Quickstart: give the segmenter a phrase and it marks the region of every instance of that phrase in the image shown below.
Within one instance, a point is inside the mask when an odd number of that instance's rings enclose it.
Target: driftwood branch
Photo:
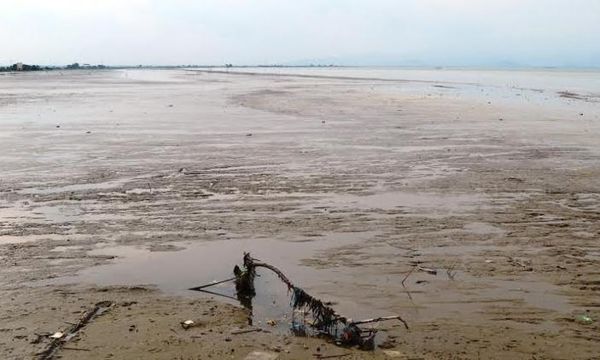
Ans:
[[[234,269],[234,273],[236,276],[236,288],[238,292],[238,296],[254,296],[254,287],[253,283],[255,275],[256,268],[260,267],[268,269],[275,273],[288,287],[292,294],[291,306],[295,309],[300,309],[308,311],[312,314],[313,320],[310,326],[319,333],[325,335],[335,338],[345,345],[358,345],[362,348],[372,348],[374,345],[374,337],[377,331],[374,329],[361,329],[359,325],[381,321],[394,320],[400,320],[408,330],[408,324],[399,316],[393,316],[376,318],[357,321],[351,321],[347,318],[338,314],[329,306],[318,299],[313,297],[300,288],[295,286],[283,272],[274,266],[253,258],[248,253],[244,253],[244,269],[240,269],[237,265]],[[408,277],[409,273],[402,282]],[[415,270],[416,266],[411,271]]]
[[[46,349],[40,353],[37,354],[39,360],[49,360],[53,358],[63,345],[71,339],[92,320],[106,311],[114,304],[110,301],[98,302],[92,309],[85,312],[77,323],[73,324],[70,328],[65,331],[62,337],[53,339]]]

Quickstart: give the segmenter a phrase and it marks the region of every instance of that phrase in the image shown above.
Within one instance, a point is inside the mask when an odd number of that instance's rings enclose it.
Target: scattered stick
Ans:
[[[98,316],[102,315],[105,312],[114,304],[110,301],[98,302],[92,309],[85,312],[77,323],[73,325],[68,329],[64,331],[64,335],[59,338],[53,339],[46,349],[40,353],[37,354],[40,360],[49,360],[53,358],[58,351],[62,348],[65,343],[71,339],[92,320]]]
[[[262,332],[263,330],[259,328],[252,328],[250,329],[245,329],[235,330],[231,332],[232,335],[236,335],[249,333],[254,332]]]
[[[455,280],[456,271],[454,271],[455,268],[457,264],[457,262],[455,262],[451,267],[446,270],[447,275],[450,280]]]
[[[426,268],[424,267],[419,266],[417,267],[419,271],[422,271],[432,275],[437,275],[437,270],[429,268]]]
[[[188,289],[194,291],[199,291],[206,288],[218,285],[223,283],[235,281],[238,278],[234,276],[234,277],[223,280],[220,281],[207,284],[192,288]]]
[[[409,329],[407,322],[404,320],[399,316],[390,316],[386,317],[382,317],[370,319],[355,321],[351,322],[356,325],[385,321],[393,320],[397,320],[401,321],[404,325],[406,329]]]
[[[318,359],[327,359],[338,358],[348,356],[352,354],[350,353],[339,354],[333,355],[324,355],[316,353],[312,355],[314,356]]]
[[[212,295],[214,295],[226,298],[232,300],[238,301],[239,299],[235,297],[229,295],[211,291],[210,290],[200,289],[202,290],[197,290],[197,291]]]
[[[403,287],[405,287],[406,289],[405,282],[408,278],[414,271],[417,267],[418,266],[413,266],[410,271],[406,274],[401,283]]]
[[[84,348],[65,347],[63,345],[62,349],[64,350],[81,351],[88,351],[88,352],[92,350]]]

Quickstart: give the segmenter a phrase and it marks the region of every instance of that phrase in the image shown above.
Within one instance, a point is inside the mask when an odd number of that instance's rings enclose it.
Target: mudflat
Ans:
[[[111,301],[110,310],[95,318],[52,355],[67,359],[173,359],[301,359],[343,355],[342,359],[479,359],[595,359],[600,353],[600,79],[599,73],[436,71],[392,74],[382,71],[328,70],[269,73],[265,71],[220,72],[201,70],[141,70],[77,71],[0,75],[0,359],[35,358],[52,343],[47,335],[67,329],[99,301]],[[371,352],[340,348],[322,339],[295,337],[286,330],[291,312],[284,286],[268,274],[261,276],[252,321],[262,332],[237,333],[248,328],[248,311],[228,297],[187,291],[191,287],[229,277],[245,251],[282,269],[297,284],[353,319],[400,314],[409,324],[409,330],[391,321],[379,324],[381,346]],[[213,289],[231,297],[231,283]],[[183,330],[180,322],[193,319],[196,326]]]

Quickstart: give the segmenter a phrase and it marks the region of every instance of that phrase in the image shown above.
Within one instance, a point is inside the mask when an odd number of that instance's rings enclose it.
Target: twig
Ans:
[[[239,299],[235,297],[229,295],[223,294],[216,292],[215,292],[208,290],[199,290],[197,291],[205,293],[207,294],[219,296],[233,300],[238,301]]]
[[[318,359],[327,359],[338,358],[348,356],[352,354],[350,353],[345,353],[343,354],[330,355],[312,354]]]
[[[203,289],[217,285],[228,282],[235,281],[237,277],[233,277],[224,280],[207,284],[192,288],[188,289],[189,290],[195,291],[199,291]]]
[[[40,360],[48,360],[52,359],[58,350],[68,341],[72,338],[93,319],[97,316],[101,315],[113,305],[111,301],[98,302],[92,309],[85,312],[78,322],[65,331],[63,336],[61,338],[53,339],[46,349],[40,353],[37,354]]]
[[[410,271],[406,274],[401,283],[403,287],[405,287],[406,289],[405,282],[408,278],[414,271],[417,267],[418,266],[413,266]]]
[[[80,351],[89,351],[87,352],[91,351],[90,349],[82,348],[65,347],[62,347],[63,350],[67,350]]]
[[[398,320],[402,322],[405,325],[406,329],[409,329],[408,325],[405,320],[404,320],[399,316],[389,316],[387,317],[382,317],[370,319],[355,321],[354,320],[351,324],[357,325],[370,323],[384,321],[394,320]]]
[[[454,271],[455,266],[456,268],[457,262],[455,262],[451,267],[446,270],[447,275],[449,279],[454,280],[455,280],[456,271]]]
[[[255,332],[260,332],[263,330],[259,328],[252,328],[250,329],[245,329],[235,330],[231,332],[232,335],[236,335],[248,333]]]
[[[425,268],[425,267],[418,266],[418,270],[425,272],[431,275],[437,275],[437,270],[429,268]]]

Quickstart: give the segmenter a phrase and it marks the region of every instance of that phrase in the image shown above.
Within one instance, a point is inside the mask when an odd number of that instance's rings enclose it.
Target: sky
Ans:
[[[19,61],[32,64],[56,65],[76,62],[111,65],[233,64],[238,65],[332,63],[341,65],[498,66],[600,67],[600,0],[195,0],[0,0],[0,64],[6,65]]]

